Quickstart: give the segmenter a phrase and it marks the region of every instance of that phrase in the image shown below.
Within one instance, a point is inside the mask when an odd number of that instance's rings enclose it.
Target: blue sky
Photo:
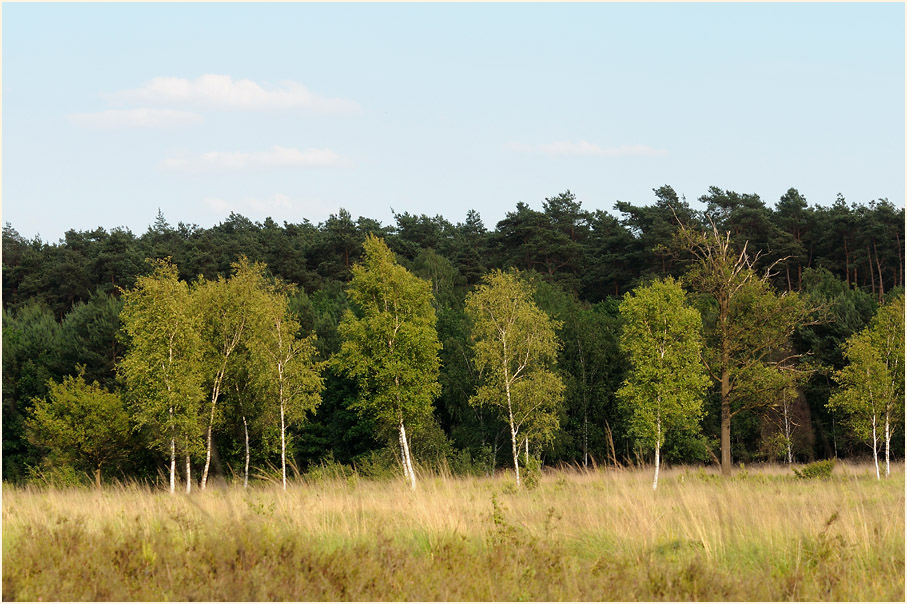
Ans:
[[[169,221],[213,226],[234,211],[256,220],[321,222],[340,208],[389,223],[392,209],[462,221],[470,208],[478,210],[489,229],[520,201],[540,209],[542,200],[570,188],[587,208],[611,211],[616,200],[648,205],[654,201],[652,189],[668,183],[692,203],[711,186],[760,195],[770,206],[790,187],[797,187],[810,203],[831,204],[838,193],[859,204],[883,197],[903,206],[905,193],[905,4],[151,4],[3,4],[2,217],[23,235],[56,242],[69,229],[125,226],[140,235],[161,209]]]

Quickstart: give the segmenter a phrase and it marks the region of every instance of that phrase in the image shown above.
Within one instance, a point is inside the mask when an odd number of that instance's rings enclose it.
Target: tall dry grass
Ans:
[[[186,497],[129,485],[99,490],[53,490],[3,487],[3,599],[194,599],[217,600],[268,599],[563,600],[707,599],[730,600],[904,600],[904,466],[894,466],[892,477],[879,483],[868,466],[839,465],[829,480],[800,480],[785,468],[760,468],[725,479],[708,469],[682,467],[665,470],[657,492],[652,492],[650,472],[640,470],[548,471],[535,490],[516,492],[509,477],[471,478],[425,475],[415,494],[402,482],[343,478],[297,482],[286,492],[272,483],[247,489],[221,484]]]

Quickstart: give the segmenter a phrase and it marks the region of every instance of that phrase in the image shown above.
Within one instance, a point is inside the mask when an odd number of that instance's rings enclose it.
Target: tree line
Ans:
[[[68,232],[57,245],[23,238],[7,223],[3,232],[3,478],[17,481],[51,466],[74,465],[97,472],[102,465],[118,475],[154,476],[165,454],[172,488],[178,471],[189,477],[195,463],[203,486],[213,466],[248,480],[249,469],[278,462],[285,482],[287,464],[302,469],[329,460],[365,467],[399,465],[415,488],[414,458],[419,465],[445,464],[456,471],[487,471],[510,464],[517,472],[544,463],[630,463],[645,459],[719,463],[728,472],[732,461],[811,459],[861,454],[874,437],[872,450],[902,450],[903,431],[878,386],[871,395],[843,395],[859,385],[848,368],[879,361],[854,342],[873,327],[878,308],[896,304],[903,289],[903,211],[882,199],[861,207],[839,198],[831,207],[811,206],[792,188],[771,209],[756,196],[711,188],[697,213],[668,186],[656,189],[654,205],[615,204],[619,219],[600,211],[588,212],[570,191],[543,201],[541,212],[520,203],[490,232],[472,210],[463,223],[397,213],[394,227],[341,211],[321,224],[255,223],[235,214],[211,229],[168,224],[163,215],[139,238],[123,229]],[[81,435],[82,441],[122,442],[114,452],[68,457],[40,427],[68,400],[75,416],[109,406],[108,437]],[[876,420],[867,431],[857,426],[866,397],[876,401]],[[183,339],[186,357],[162,356],[160,343]],[[660,333],[646,316],[659,307],[664,326]],[[904,392],[902,370],[886,392]],[[377,362],[375,342],[385,342],[385,362]],[[899,367],[889,351],[886,368]]]

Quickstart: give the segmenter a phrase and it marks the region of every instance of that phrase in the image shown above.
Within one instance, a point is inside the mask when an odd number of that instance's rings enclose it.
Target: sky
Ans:
[[[124,227],[142,235],[161,210],[169,222],[214,226],[235,212],[256,221],[320,223],[340,209],[389,224],[396,213],[439,215],[456,224],[475,208],[490,229],[521,201],[540,210],[543,200],[570,189],[587,209],[613,211],[616,200],[647,206],[656,200],[652,190],[668,183],[695,208],[710,186],[758,195],[771,207],[792,186],[812,204],[831,205],[839,193],[855,204],[883,198],[903,207],[905,196],[905,4],[232,4],[206,3],[90,4],[4,3],[2,10],[2,219],[24,236],[56,243],[67,230]]]

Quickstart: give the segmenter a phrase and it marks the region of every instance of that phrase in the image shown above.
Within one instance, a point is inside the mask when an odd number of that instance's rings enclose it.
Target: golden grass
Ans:
[[[723,479],[710,469],[675,467],[664,472],[655,493],[647,470],[554,471],[546,473],[535,490],[515,492],[507,475],[487,479],[424,475],[415,494],[400,480],[337,479],[295,483],[286,492],[270,483],[248,489],[220,484],[187,496],[129,486],[92,490],[50,490],[3,487],[3,599],[236,599],[266,595],[268,599],[811,599],[904,600],[904,465],[895,465],[891,478],[878,482],[869,467],[839,464],[830,480],[798,480],[787,468],[767,467]],[[168,555],[183,556],[186,573],[198,565],[200,576],[216,576],[252,553],[256,562],[251,572],[274,578],[260,592],[233,593],[244,584],[180,585]],[[84,591],[84,567],[100,566],[93,578],[95,591]],[[334,583],[300,582],[299,576],[336,576]],[[78,569],[83,581],[69,581],[63,567]],[[103,551],[122,562],[99,561],[91,553]],[[417,580],[406,579],[409,573],[421,573]],[[294,564],[306,566],[295,575]]]

